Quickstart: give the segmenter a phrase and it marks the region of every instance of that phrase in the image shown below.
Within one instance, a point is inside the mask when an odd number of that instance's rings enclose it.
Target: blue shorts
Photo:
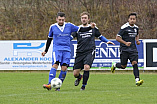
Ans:
[[[56,64],[56,61],[59,61],[61,66],[62,66],[64,62],[65,64],[69,65],[70,63],[71,52],[67,51],[63,51],[57,50],[58,51],[53,51],[52,56],[52,66],[55,62]]]

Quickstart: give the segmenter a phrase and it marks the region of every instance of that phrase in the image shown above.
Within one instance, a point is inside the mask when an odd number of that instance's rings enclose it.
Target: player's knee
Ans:
[[[56,69],[58,69],[58,65],[56,64],[55,63],[52,67]]]
[[[65,63],[63,63],[62,67],[61,65],[61,70],[64,71],[66,71],[68,67],[69,66]]]
[[[126,68],[126,65],[121,65],[123,70],[124,69]]]
[[[90,70],[90,66],[86,64],[85,66],[84,64],[84,69],[85,71],[89,71]]]
[[[79,74],[77,70],[74,70],[73,74],[75,78],[79,76]]]
[[[62,66],[61,69],[62,71],[66,71],[67,70],[67,66]]]
[[[137,64],[137,61],[133,61],[132,64],[133,65]]]
[[[67,71],[67,67],[66,69],[60,69],[63,71]]]

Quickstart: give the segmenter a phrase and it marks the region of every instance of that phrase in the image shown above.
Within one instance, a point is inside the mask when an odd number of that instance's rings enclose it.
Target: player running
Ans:
[[[61,81],[63,82],[66,76],[66,72],[70,62],[71,51],[70,47],[71,33],[73,32],[88,31],[95,27],[95,23],[91,23],[91,26],[89,26],[85,28],[81,28],[71,23],[66,23],[65,20],[65,14],[63,12],[59,12],[57,15],[56,19],[57,23],[51,25],[49,29],[48,39],[47,39],[45,51],[43,53],[42,51],[42,56],[46,56],[45,55],[48,51],[49,47],[51,43],[53,37],[53,44],[52,61],[52,67],[49,73],[49,77],[48,84],[44,84],[43,87],[44,88],[48,89],[46,90],[51,90],[51,80],[56,77],[56,71],[60,63],[61,69],[61,71],[59,75],[59,79],[63,80]],[[60,88],[59,88],[55,90],[58,91],[60,91]]]
[[[128,17],[128,22],[122,26],[119,32],[116,37],[116,39],[119,43],[120,41],[120,57],[121,63],[117,63],[113,62],[112,61],[111,72],[114,73],[116,68],[118,68],[125,69],[127,65],[128,59],[129,59],[133,67],[133,72],[135,77],[136,85],[137,86],[138,86],[142,85],[143,81],[144,80],[140,80],[139,75],[139,71],[137,63],[138,63],[138,52],[135,44],[135,40],[136,40],[136,44],[139,45],[140,45],[139,36],[139,31],[138,26],[135,25],[137,16],[136,13],[130,13]]]
[[[83,77],[83,81],[82,85],[81,90],[85,90],[85,85],[86,87],[89,76],[89,71],[92,65],[93,61],[95,57],[95,37],[97,37],[102,41],[107,43],[108,44],[113,44],[114,46],[114,43],[108,40],[103,36],[101,34],[98,29],[99,28],[93,28],[93,29],[86,32],[77,32],[76,34],[76,32],[72,34],[72,36],[77,38],[77,47],[75,61],[73,69],[73,74],[76,79],[74,84],[76,85],[74,86],[78,86],[80,82],[80,81]],[[90,16],[88,12],[84,12],[80,14],[81,18],[82,25],[80,25],[80,27],[84,27],[83,28],[91,26],[88,23],[90,19],[89,20],[89,16]],[[80,72],[83,68],[84,70],[84,72],[82,76],[80,73]]]

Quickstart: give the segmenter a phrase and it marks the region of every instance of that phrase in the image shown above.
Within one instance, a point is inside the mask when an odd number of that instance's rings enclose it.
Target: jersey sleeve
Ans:
[[[48,38],[46,43],[45,52],[47,53],[52,40],[52,38]]]
[[[95,37],[100,37],[101,35],[100,31],[96,28],[94,28],[95,30]]]
[[[51,38],[53,38],[53,30],[52,26],[50,26],[49,31],[48,37]]]
[[[120,29],[120,30],[117,35],[117,36],[122,37],[124,33],[124,29]]]
[[[139,29],[137,27],[137,35],[139,35]]]
[[[79,31],[79,29],[80,27],[75,25],[71,23],[71,32],[75,32]]]
[[[77,32],[72,32],[71,35],[73,38],[77,37]]]
[[[108,40],[103,36],[101,34],[99,30],[97,29],[99,28],[94,28],[95,30],[95,37],[98,37],[101,41],[106,42],[110,41]]]
[[[101,35],[99,38],[101,41],[105,42],[109,42],[109,40],[105,38],[105,37]]]

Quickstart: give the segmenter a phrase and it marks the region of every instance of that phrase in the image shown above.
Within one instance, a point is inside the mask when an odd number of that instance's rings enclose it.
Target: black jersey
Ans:
[[[137,52],[137,50],[135,42],[135,38],[138,34],[138,26],[134,25],[135,26],[130,26],[128,22],[122,26],[118,34],[116,35],[119,36],[123,39],[123,40],[127,42],[131,42],[131,45],[129,46],[124,45],[126,44],[120,43],[120,51],[128,51],[133,52],[131,51],[136,52]]]
[[[95,50],[95,37],[97,37],[101,36],[101,34],[97,28],[94,28],[86,32],[78,32],[72,33],[72,36],[77,38],[77,48],[76,52],[79,53],[84,53],[85,54],[94,50]],[[82,25],[79,27],[84,27]]]

